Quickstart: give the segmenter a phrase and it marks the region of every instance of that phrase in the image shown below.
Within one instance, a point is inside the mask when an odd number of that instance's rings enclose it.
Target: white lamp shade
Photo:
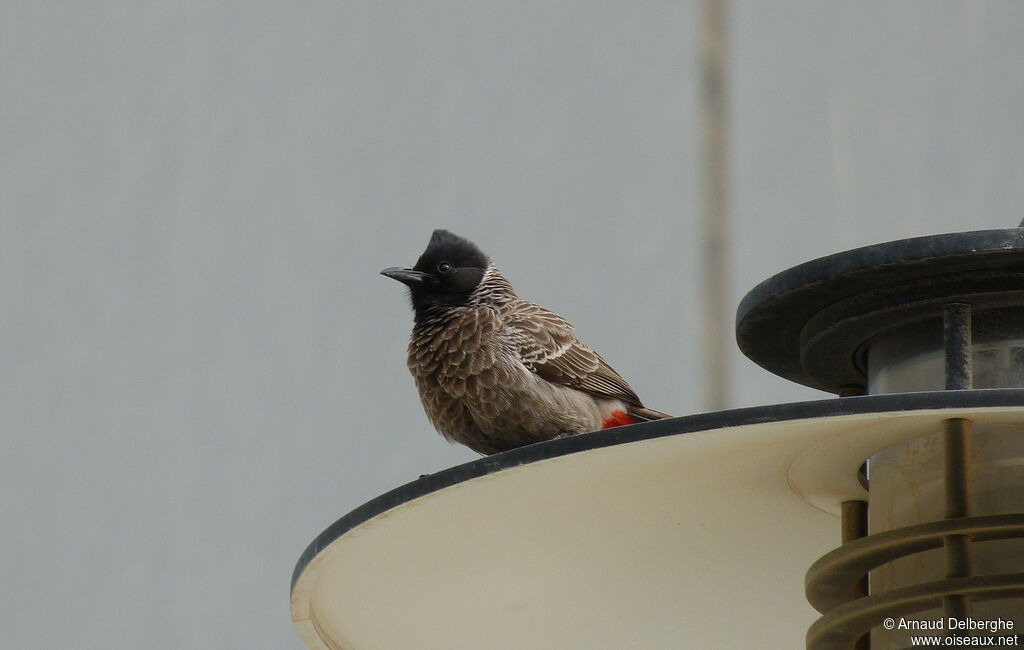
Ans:
[[[937,430],[943,418],[966,417],[982,422],[1020,421],[1024,412],[1024,390],[991,390],[871,396],[735,410],[635,425],[536,445],[489,457],[421,479],[374,500],[336,523],[315,541],[297,565],[292,594],[292,618],[307,647],[316,650],[453,649],[799,648],[809,625],[819,616],[804,598],[804,574],[814,560],[840,544],[839,507],[843,500],[866,498],[856,471],[874,450]]]

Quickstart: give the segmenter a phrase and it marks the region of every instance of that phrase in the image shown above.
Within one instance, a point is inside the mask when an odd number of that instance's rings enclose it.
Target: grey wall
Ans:
[[[376,271],[415,260],[433,227],[446,226],[477,241],[513,279],[522,295],[565,314],[653,407],[683,415],[700,409],[697,328],[696,4],[663,2],[495,3],[440,1],[373,3],[118,3],[4,2],[0,4],[0,484],[0,647],[14,648],[301,648],[288,617],[288,578],[300,551],[327,525],[356,505],[416,476],[476,457],[436,437],[422,414],[403,360],[410,315],[402,289]],[[733,304],[760,279],[801,261],[855,246],[908,236],[1016,225],[1024,214],[1024,5],[1013,2],[837,2],[736,2],[733,7]],[[824,397],[770,375],[734,354],[736,406]]]

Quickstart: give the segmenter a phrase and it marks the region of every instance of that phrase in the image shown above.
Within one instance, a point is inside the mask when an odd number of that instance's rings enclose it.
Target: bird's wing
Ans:
[[[526,367],[547,381],[563,385],[601,397],[620,400],[630,405],[641,407],[641,402],[628,383],[593,350],[576,337],[573,326],[566,320],[552,312],[532,303],[518,302],[506,317],[503,330],[505,342],[512,346],[520,359]]]

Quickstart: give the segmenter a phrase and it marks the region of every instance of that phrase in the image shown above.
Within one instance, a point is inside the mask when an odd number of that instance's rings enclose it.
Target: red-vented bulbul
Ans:
[[[380,272],[409,286],[415,324],[408,349],[408,367],[413,376],[429,420],[444,437],[487,455],[539,441],[670,416],[645,408],[629,384],[595,352],[575,336],[573,326],[559,315],[517,297],[509,281],[474,243],[441,229],[434,231],[428,246],[412,269],[393,267]]]

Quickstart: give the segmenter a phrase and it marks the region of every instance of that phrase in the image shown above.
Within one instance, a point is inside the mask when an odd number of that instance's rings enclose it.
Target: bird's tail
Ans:
[[[632,416],[636,422],[641,422],[660,419],[664,419],[674,417],[667,414],[651,409],[644,407],[638,407],[630,406],[627,411],[628,415]]]

